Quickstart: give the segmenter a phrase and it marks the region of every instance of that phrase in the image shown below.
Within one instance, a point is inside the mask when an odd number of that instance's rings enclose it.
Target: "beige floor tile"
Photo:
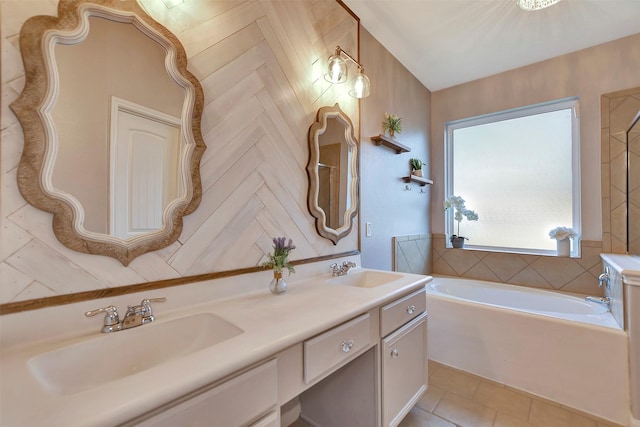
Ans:
[[[447,391],[435,385],[430,384],[427,390],[421,397],[416,404],[419,408],[432,413],[436,406],[442,397]]]
[[[400,423],[397,427],[456,427],[454,424],[437,416],[418,408],[414,407]]]
[[[595,421],[574,413],[563,408],[533,399],[532,403],[529,421],[531,424],[537,427],[596,427],[596,423]]]
[[[312,425],[301,419],[299,419],[294,422],[294,423],[289,425],[288,427],[313,427]]]
[[[516,418],[522,421],[527,421],[529,416],[529,412],[531,404],[531,398],[515,392],[493,383],[481,381],[473,397],[473,401],[494,409],[497,411]]]
[[[440,401],[434,411],[434,414],[446,419],[462,427],[488,427],[492,425],[496,417],[496,411],[492,409],[453,393],[446,393]]]
[[[474,394],[480,382],[478,377],[441,365],[435,368],[429,379],[429,384],[432,384],[466,398],[471,398]]]
[[[495,421],[492,427],[533,427],[532,425],[526,422],[520,420],[509,415],[502,413],[498,413]]]

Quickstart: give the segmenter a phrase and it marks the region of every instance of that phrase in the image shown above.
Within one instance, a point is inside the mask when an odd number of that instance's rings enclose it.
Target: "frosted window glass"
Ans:
[[[575,183],[572,169],[574,112],[573,107],[506,119],[497,115],[467,127],[458,122],[449,132],[449,166],[452,171],[446,195],[457,195],[465,199],[467,208],[476,211],[480,221],[463,220],[460,226],[460,235],[468,237],[467,246],[508,249],[537,253],[555,253],[556,241],[549,238],[548,232],[555,227],[562,226],[579,229],[579,221],[575,221],[574,194],[580,183]],[[449,221],[448,235],[457,234],[457,222]]]

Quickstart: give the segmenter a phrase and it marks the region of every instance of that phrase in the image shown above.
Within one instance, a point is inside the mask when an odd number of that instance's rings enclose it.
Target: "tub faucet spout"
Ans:
[[[606,306],[609,312],[610,310],[611,312],[611,298],[609,297],[602,297],[588,296],[584,299],[587,301],[598,303]]]

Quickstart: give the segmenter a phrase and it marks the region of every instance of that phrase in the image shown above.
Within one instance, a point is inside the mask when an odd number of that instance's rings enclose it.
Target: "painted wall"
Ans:
[[[392,270],[392,236],[431,234],[429,218],[431,187],[409,184],[410,191],[405,190],[406,184],[400,178],[409,175],[409,159],[415,157],[424,161],[423,173],[426,178],[431,178],[434,168],[429,149],[429,130],[431,93],[377,41],[363,28],[361,34],[361,56],[366,74],[371,78],[372,94],[361,102],[361,202],[361,234],[362,262],[364,267]],[[399,154],[384,146],[376,146],[369,137],[383,133],[382,124],[385,113],[396,114],[402,118],[403,131],[394,137],[398,142],[411,148],[411,152]],[[372,235],[368,238],[365,232],[366,222],[371,222]]]
[[[344,86],[328,84],[321,76],[325,60],[339,43],[347,52],[357,53],[357,21],[334,0],[291,2],[264,0],[187,2],[168,10],[160,0],[141,0],[142,7],[181,39],[189,59],[189,69],[201,82],[206,96],[202,128],[207,149],[202,160],[203,199],[198,210],[185,218],[185,224],[180,240],[168,248],[138,257],[127,268],[110,258],[72,252],[58,242],[52,232],[51,215],[27,205],[16,186],[16,172],[23,144],[22,130],[8,106],[19,94],[24,84],[24,73],[18,43],[20,26],[32,15],[56,15],[57,2],[48,0],[4,0],[0,2],[2,26],[2,97],[1,192],[0,303],[25,300],[245,267],[257,266],[272,248],[272,236],[288,236],[298,247],[292,254],[292,259],[303,259],[358,249],[358,227],[336,245],[319,236],[307,208],[307,133],[319,107],[338,102],[359,129],[358,101],[347,95]]]
[[[640,33],[632,36],[468,83],[432,93],[431,152],[434,167],[432,177],[435,181],[431,219],[432,229],[437,233],[444,233],[444,214],[441,208],[444,197],[444,151],[444,124],[449,121],[572,96],[580,97],[580,121],[582,192],[582,215],[583,239],[598,241],[602,239],[602,220],[600,182],[600,98],[602,94],[635,87],[640,84]]]

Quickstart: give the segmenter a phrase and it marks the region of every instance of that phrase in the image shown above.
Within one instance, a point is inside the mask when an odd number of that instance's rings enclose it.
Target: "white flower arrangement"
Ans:
[[[575,238],[579,236],[577,232],[571,228],[567,227],[559,227],[552,229],[549,233],[550,239],[563,240],[567,238]]]
[[[466,208],[465,205],[465,201],[462,197],[458,196],[450,196],[445,200],[443,204],[444,210],[446,210],[453,207],[455,211],[454,215],[454,219],[458,222],[457,229],[457,236],[461,238],[459,230],[460,226],[460,222],[465,218],[469,221],[477,221],[479,218],[478,214],[474,211]]]

